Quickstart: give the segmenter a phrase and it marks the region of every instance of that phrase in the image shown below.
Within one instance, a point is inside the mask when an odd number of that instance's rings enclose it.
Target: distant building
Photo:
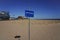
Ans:
[[[22,16],[18,16],[17,19],[29,19],[27,18]]]
[[[0,11],[0,20],[9,20],[10,17],[9,12],[4,11]]]
[[[24,19],[24,17],[22,16],[18,16],[17,19]]]
[[[18,19],[14,17],[10,17],[10,20],[16,20]]]

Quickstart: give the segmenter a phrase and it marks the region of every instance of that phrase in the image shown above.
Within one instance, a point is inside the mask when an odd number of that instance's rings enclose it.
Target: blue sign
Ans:
[[[34,17],[34,11],[25,10],[25,16],[28,17]]]

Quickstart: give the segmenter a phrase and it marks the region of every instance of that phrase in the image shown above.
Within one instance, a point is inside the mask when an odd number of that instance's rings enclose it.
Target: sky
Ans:
[[[60,0],[0,0],[0,11],[9,11],[11,17],[13,17],[24,16],[25,18],[25,10],[29,10],[34,11],[34,17],[32,18],[37,19],[60,19]]]

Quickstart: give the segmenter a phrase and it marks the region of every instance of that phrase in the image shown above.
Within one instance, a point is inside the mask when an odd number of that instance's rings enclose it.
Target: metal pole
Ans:
[[[29,40],[30,40],[30,19],[29,17],[29,22],[28,33]]]

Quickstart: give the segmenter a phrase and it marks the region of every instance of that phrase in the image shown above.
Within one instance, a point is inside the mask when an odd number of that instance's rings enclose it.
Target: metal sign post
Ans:
[[[30,17],[34,17],[34,11],[25,10],[25,16],[28,17],[29,17],[29,22],[28,33],[28,40],[30,40]]]
[[[29,22],[28,33],[29,40],[30,40],[30,16],[29,18]]]

